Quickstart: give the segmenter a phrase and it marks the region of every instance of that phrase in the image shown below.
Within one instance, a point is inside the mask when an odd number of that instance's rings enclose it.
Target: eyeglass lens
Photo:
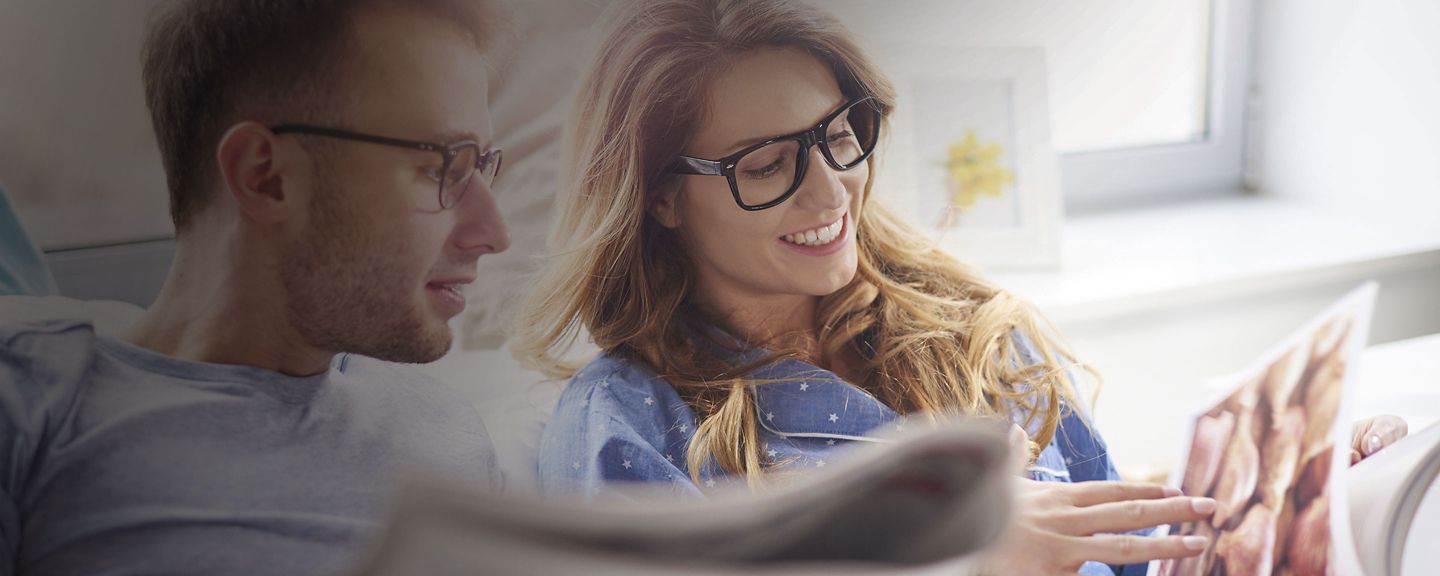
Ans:
[[[737,161],[734,173],[736,190],[745,205],[758,206],[773,202],[790,192],[796,185],[807,150],[801,150],[799,139],[787,139],[774,142],[750,152]],[[868,102],[861,102],[852,106],[833,120],[826,128],[826,136],[818,143],[824,155],[842,170],[850,169],[874,147],[877,137],[878,114]]]

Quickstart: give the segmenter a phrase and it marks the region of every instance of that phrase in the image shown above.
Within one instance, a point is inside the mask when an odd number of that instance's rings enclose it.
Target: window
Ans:
[[[920,0],[899,3],[870,0],[830,0],[823,3],[866,43],[925,42],[981,46],[1041,46],[1046,47],[1053,145],[1060,157],[1067,208],[1071,211],[1087,211],[1119,205],[1238,191],[1242,185],[1244,110],[1250,62],[1251,0]]]

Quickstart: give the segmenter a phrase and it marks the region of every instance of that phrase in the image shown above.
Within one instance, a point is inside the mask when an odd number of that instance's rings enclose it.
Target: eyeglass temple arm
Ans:
[[[724,175],[724,167],[721,162],[696,158],[685,156],[680,156],[670,165],[669,172],[680,174],[703,175]]]

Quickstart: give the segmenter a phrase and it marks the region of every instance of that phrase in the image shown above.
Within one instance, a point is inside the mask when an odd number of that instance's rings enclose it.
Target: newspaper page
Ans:
[[[499,495],[433,482],[414,486],[402,498],[383,537],[357,575],[538,574],[855,574],[974,573],[972,554],[992,541],[1004,527],[1009,504],[1010,476],[1005,429],[992,423],[956,422],[858,448],[844,463],[754,493],[743,487],[717,491],[704,500],[679,500],[669,492],[647,491],[642,485],[620,490],[625,497],[594,502],[521,494]]]

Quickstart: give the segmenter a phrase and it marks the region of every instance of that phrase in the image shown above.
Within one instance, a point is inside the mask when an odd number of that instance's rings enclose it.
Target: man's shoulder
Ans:
[[[37,372],[46,374],[46,380],[75,380],[86,371],[91,364],[99,338],[92,323],[84,320],[44,320],[20,323],[0,324],[0,366],[13,377],[19,376],[16,372]]]

